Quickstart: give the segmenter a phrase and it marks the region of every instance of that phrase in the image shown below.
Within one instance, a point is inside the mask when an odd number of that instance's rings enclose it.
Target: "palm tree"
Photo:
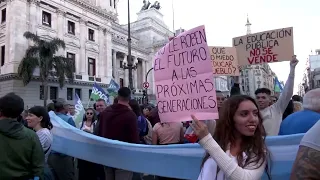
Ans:
[[[25,55],[19,65],[18,72],[19,77],[21,77],[23,82],[25,86],[30,82],[33,77],[33,73],[36,68],[39,68],[40,74],[40,81],[42,82],[42,86],[44,90],[44,106],[48,105],[47,104],[48,94],[48,79],[50,76],[58,79],[61,88],[63,87],[67,77],[69,82],[73,82],[74,77],[73,73],[74,68],[74,64],[73,60],[67,58],[62,56],[56,56],[55,53],[61,48],[65,49],[65,45],[64,41],[58,38],[55,38],[50,41],[43,40],[37,35],[33,33],[29,32],[25,32],[24,37],[29,40],[33,41],[34,45],[30,46],[26,51]]]

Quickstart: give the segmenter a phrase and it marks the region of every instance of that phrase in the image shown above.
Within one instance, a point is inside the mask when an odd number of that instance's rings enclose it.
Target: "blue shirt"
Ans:
[[[72,117],[65,114],[60,113],[56,113],[56,115],[69,124],[75,127],[76,127],[75,122],[74,122]]]
[[[76,127],[75,122],[74,123],[73,118],[65,114],[60,113],[56,113],[56,115],[69,124],[75,127]],[[54,154],[59,154],[60,156],[64,156],[63,154],[56,152],[52,150],[51,153]]]
[[[312,127],[317,123],[320,118],[320,113],[308,110],[304,110],[302,111],[296,112],[290,115],[283,120],[281,124],[280,129],[279,135],[288,135],[292,134],[305,133]]]

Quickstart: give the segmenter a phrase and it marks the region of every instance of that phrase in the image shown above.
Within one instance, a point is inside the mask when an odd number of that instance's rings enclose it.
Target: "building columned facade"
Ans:
[[[315,50],[315,54],[309,55],[309,58],[305,66],[306,67],[304,72],[302,81],[298,86],[298,94],[302,96],[308,91],[316,88],[320,88],[320,49],[316,49],[318,50]]]
[[[0,97],[10,92],[14,92],[24,98],[26,106],[43,105],[43,88],[38,78],[39,70],[34,71],[35,78],[27,86],[23,86],[22,82],[17,75],[18,66],[24,55],[29,43],[23,36],[27,30],[38,35],[45,40],[50,40],[57,37],[65,41],[66,45],[66,50],[60,49],[57,55],[63,55],[74,60],[75,68],[75,80],[73,84],[66,84],[61,90],[56,79],[52,77],[49,82],[49,99],[64,98],[73,103],[74,93],[78,93],[84,105],[88,102],[92,87],[95,82],[105,89],[112,78],[122,86],[129,86],[128,70],[124,68],[128,61],[127,32],[127,25],[119,25],[117,15],[117,6],[118,0],[68,0],[64,1],[56,0],[8,0],[0,3],[0,16],[1,20],[0,29]],[[146,81],[146,73],[152,68],[152,62],[155,52],[164,45],[173,34],[164,23],[162,14],[157,9],[151,8],[138,13],[138,18],[136,22],[131,23],[132,55],[132,59],[136,68],[133,72],[133,81],[136,97],[142,96],[143,82]],[[147,79],[150,84],[148,91],[149,95],[154,93],[153,82],[153,74],[152,70]]]

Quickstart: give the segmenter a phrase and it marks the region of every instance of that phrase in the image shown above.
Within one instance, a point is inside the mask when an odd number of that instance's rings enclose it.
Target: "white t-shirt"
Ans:
[[[39,130],[36,133],[38,136],[44,152],[45,152],[45,162],[47,162],[48,157],[51,151],[51,146],[53,141],[53,137],[50,131],[46,128],[43,128]]]
[[[320,119],[304,136],[301,141],[300,145],[301,145],[314,149],[318,151],[320,151],[320,137],[319,139],[320,133]]]

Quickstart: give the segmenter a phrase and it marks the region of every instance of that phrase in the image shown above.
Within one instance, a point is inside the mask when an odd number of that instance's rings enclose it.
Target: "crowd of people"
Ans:
[[[123,87],[119,89],[118,96],[109,107],[103,99],[96,100],[93,108],[87,108],[83,120],[78,126],[81,130],[101,137],[130,143],[154,145],[165,145],[198,142],[206,151],[199,173],[198,180],[260,180],[264,172],[272,180],[270,167],[273,162],[265,142],[266,136],[286,135],[302,133],[306,133],[301,142],[297,157],[292,170],[291,180],[310,179],[320,179],[320,138],[316,138],[320,135],[320,89],[315,89],[308,92],[303,98],[293,94],[295,66],[299,63],[294,57],[290,64],[290,74],[283,90],[279,97],[272,96],[270,89],[260,88],[255,91],[255,98],[245,95],[241,95],[238,80],[234,83],[229,97],[225,97],[223,93],[218,91],[216,93],[219,116],[218,120],[199,121],[195,116],[191,115],[189,122],[172,122],[168,123],[160,119],[158,109],[149,104],[141,105],[131,97],[131,92],[129,88]],[[56,115],[72,126],[77,127],[73,118],[75,113],[74,106],[69,104],[63,99],[56,99],[46,107],[36,106],[24,111],[24,100],[15,94],[11,93],[0,98],[0,180],[6,180],[17,179],[22,180],[37,179],[74,180],[77,176],[78,180],[130,180],[137,174],[141,180],[146,175],[112,167],[108,167],[83,160],[74,158],[51,150],[53,137],[50,131],[53,127],[50,121],[48,111],[54,111]],[[165,177],[157,177],[157,179],[174,179]],[[190,134],[194,134],[195,139],[190,139]]]

